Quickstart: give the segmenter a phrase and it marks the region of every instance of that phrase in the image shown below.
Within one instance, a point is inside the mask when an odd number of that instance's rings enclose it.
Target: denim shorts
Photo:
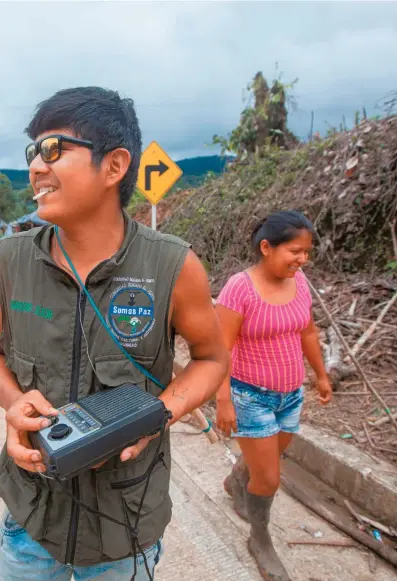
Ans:
[[[0,531],[0,581],[71,581],[72,577],[74,581],[130,581],[134,570],[134,560],[131,558],[84,567],[71,567],[58,562],[37,542],[32,539],[20,525],[15,522],[10,513],[6,511],[2,519]],[[162,539],[158,543],[146,550],[145,554],[149,570],[153,577],[155,568],[163,554]],[[134,581],[148,581],[149,579],[145,566],[143,556],[139,554],[137,558],[137,574]]]
[[[231,377],[231,394],[236,413],[237,422],[237,433],[231,434],[236,437],[261,438],[273,436],[281,431],[292,434],[298,432],[300,416],[303,404],[304,392],[303,386],[292,392],[285,393],[273,391],[251,385]]]

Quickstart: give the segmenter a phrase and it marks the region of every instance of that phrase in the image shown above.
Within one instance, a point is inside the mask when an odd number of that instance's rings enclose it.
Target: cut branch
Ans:
[[[397,300],[397,291],[386,305],[381,312],[378,317],[359,339],[351,350],[350,355],[356,355],[359,350],[368,340],[372,335],[387,313]]]
[[[395,218],[391,224],[390,222],[391,233],[393,245],[393,247],[395,259],[397,262],[397,239],[396,230],[397,218]]]
[[[362,378],[365,384],[370,390],[382,406],[389,417],[396,431],[397,431],[397,422],[386,403],[376,389],[369,380],[361,365],[356,358],[332,316],[329,312],[323,300],[318,292],[308,278],[304,275],[310,288],[323,310],[334,330],[347,352],[350,356],[352,361]]]
[[[381,418],[373,422],[371,422],[371,424],[373,427],[377,427],[381,426],[390,421],[390,416],[387,416],[382,418]],[[397,413],[393,413],[391,417],[397,419]]]
[[[349,511],[360,524],[367,524],[391,537],[396,537],[396,531],[394,528],[386,526],[379,522],[364,516],[355,511],[348,500],[344,500],[344,504]]]
[[[338,540],[322,540],[324,539],[318,540],[308,540],[287,540],[287,544],[292,546],[297,545],[318,545],[332,547],[342,547],[355,548],[359,548],[358,544],[352,540],[348,539]]]

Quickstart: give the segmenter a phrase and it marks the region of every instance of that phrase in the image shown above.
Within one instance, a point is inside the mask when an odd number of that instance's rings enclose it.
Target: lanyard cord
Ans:
[[[112,340],[130,362],[143,374],[164,391],[165,386],[151,374],[148,370],[133,359],[133,358],[120,343],[107,324],[91,296],[88,290],[82,281],[75,268],[71,260],[65,250],[60,239],[58,226],[56,224],[55,229],[55,233],[57,240],[59,246],[69,266],[80,286],[86,295],[101,323]]]

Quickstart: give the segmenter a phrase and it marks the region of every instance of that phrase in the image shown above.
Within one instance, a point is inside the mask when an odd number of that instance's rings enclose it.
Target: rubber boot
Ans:
[[[253,495],[247,491],[246,496],[246,503],[251,529],[250,536],[248,542],[248,547],[251,554],[255,559],[258,565],[262,577],[267,581],[291,581],[289,576],[277,554],[273,546],[268,527],[270,516],[270,511],[275,495],[268,497]]]
[[[242,455],[238,457],[236,464],[234,464],[232,471],[228,477],[224,480],[224,488],[225,490],[233,500],[234,509],[241,518],[248,521],[248,511],[247,513],[245,494],[247,485],[249,478],[249,474]]]

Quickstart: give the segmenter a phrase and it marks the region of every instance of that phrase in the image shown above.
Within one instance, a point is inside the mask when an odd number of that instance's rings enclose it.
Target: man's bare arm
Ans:
[[[200,406],[215,394],[225,377],[229,367],[229,353],[224,343],[220,324],[213,305],[207,275],[197,256],[189,250],[172,294],[170,323],[181,336],[187,341],[190,350],[191,360],[181,373],[172,381],[159,397],[173,414],[173,419],[169,421],[168,426],[176,422],[182,417]],[[142,438],[135,446],[125,448],[121,454],[121,459],[125,461],[136,458],[148,444],[151,438]]]
[[[177,376],[160,396],[167,408],[171,410],[174,416],[171,423],[178,421],[182,416],[197,408],[210,399],[220,386],[228,370],[229,355],[223,340],[221,328],[213,306],[207,275],[200,261],[193,252],[189,251],[174,288],[171,305],[171,322],[177,333],[181,335],[189,345],[191,360],[182,373]]]

